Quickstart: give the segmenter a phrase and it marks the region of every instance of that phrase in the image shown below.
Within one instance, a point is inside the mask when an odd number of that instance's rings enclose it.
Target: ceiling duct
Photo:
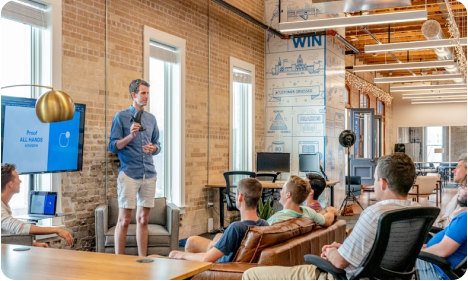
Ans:
[[[421,30],[422,33],[427,40],[432,40],[445,39],[444,33],[438,21],[430,19],[432,20],[428,20],[422,25]],[[433,48],[433,49],[439,60],[453,60],[453,51],[451,47],[441,47],[439,48]],[[451,67],[444,67],[450,74],[455,74],[459,73],[459,72],[456,66]]]
[[[381,0],[377,1],[373,0],[351,0],[335,1],[313,0],[313,4],[321,13],[326,14],[337,14],[345,12],[351,12],[372,10],[398,7],[411,6],[413,1],[409,0]]]

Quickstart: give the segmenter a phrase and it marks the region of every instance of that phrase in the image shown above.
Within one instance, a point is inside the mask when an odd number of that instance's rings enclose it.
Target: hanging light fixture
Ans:
[[[417,76],[412,76],[390,77],[382,77],[374,78],[374,83],[391,83],[408,82],[429,81],[450,80],[460,80],[464,77],[460,74],[445,74],[443,75],[439,75]]]
[[[355,26],[402,22],[422,20],[427,20],[427,10],[419,10],[417,11],[412,11],[393,13],[358,16],[349,17],[329,18],[311,20],[292,22],[287,22],[279,23],[279,30],[282,32],[289,32],[322,29],[342,27]]]
[[[453,47],[458,45],[455,39],[439,39],[437,40],[433,40],[417,41],[397,43],[380,44],[370,45],[365,45],[364,48],[365,53],[370,53],[396,51],[416,50],[425,49],[430,49],[446,47]],[[465,46],[467,45],[467,38],[460,38],[460,45]]]
[[[50,89],[51,90],[43,94],[37,99],[35,107],[37,116],[40,121],[44,123],[48,123],[65,121],[70,120],[73,118],[75,112],[75,108],[73,100],[71,99],[69,95],[61,91],[54,90],[53,87],[40,85],[30,84],[24,84],[20,85],[14,85],[2,87],[1,89],[24,86],[39,87]]]
[[[442,60],[440,61],[438,60],[436,61],[417,62],[397,63],[381,64],[361,65],[357,65],[353,66],[353,72],[367,72],[393,70],[419,69],[424,68],[452,67],[456,66],[454,60]]]

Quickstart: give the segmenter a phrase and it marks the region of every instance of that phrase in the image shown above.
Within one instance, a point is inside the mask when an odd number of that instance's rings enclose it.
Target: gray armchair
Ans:
[[[150,209],[148,228],[149,233],[147,254],[169,255],[170,251],[178,249],[179,231],[179,217],[180,209],[172,203],[166,203],[166,198],[154,198],[155,202],[154,207]],[[109,205],[104,204],[97,207],[95,211],[95,224],[96,246],[96,252],[115,253],[114,244],[114,235],[118,217],[119,210],[118,206],[118,202],[116,198],[109,198]],[[136,208],[132,213],[131,221],[128,230],[126,240],[125,254],[130,255],[138,255],[136,239]]]
[[[33,246],[34,240],[34,235],[30,234],[17,235],[17,234],[2,233],[1,236],[1,243],[4,244],[13,244],[29,246]]]

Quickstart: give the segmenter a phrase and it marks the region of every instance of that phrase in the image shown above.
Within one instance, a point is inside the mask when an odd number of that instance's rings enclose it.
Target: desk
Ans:
[[[220,224],[220,228],[224,230],[224,211],[223,192],[226,187],[226,183],[222,183],[206,184],[205,187],[212,188],[218,188],[219,190],[219,206]],[[274,183],[267,181],[260,181],[260,184],[261,182],[263,188],[280,189],[281,189],[285,182],[286,181],[277,181]],[[331,189],[330,190],[330,205],[333,206],[334,194],[334,185],[335,185],[340,182],[338,181],[326,181],[326,187]],[[237,187],[236,185],[232,185],[231,188],[233,188]]]
[[[154,258],[154,262],[148,263],[138,263],[135,261],[143,257],[124,255],[120,255],[48,248],[32,247],[27,251],[13,251],[14,248],[23,247],[19,245],[1,244],[1,268],[4,275],[13,280],[24,279],[28,280],[35,279],[49,280],[78,279],[89,279],[94,280],[99,279],[122,280],[151,280],[186,279],[196,274],[210,269],[212,264],[207,262],[197,262],[160,258]]]

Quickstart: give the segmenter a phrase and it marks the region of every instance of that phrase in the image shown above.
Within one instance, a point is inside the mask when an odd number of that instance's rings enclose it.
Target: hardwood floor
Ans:
[[[444,188],[442,192],[442,203],[438,205],[441,209],[441,213],[444,212],[446,204],[457,194],[458,188]],[[367,208],[370,202],[371,205],[375,203],[375,194],[372,192],[368,192],[363,194],[358,197],[359,201],[363,208]],[[423,206],[436,206],[435,201],[435,195],[431,195],[429,199],[425,198],[420,198],[419,203]],[[353,206],[353,210],[355,214],[361,214],[362,210],[355,201]],[[368,200],[370,195],[370,201]]]

